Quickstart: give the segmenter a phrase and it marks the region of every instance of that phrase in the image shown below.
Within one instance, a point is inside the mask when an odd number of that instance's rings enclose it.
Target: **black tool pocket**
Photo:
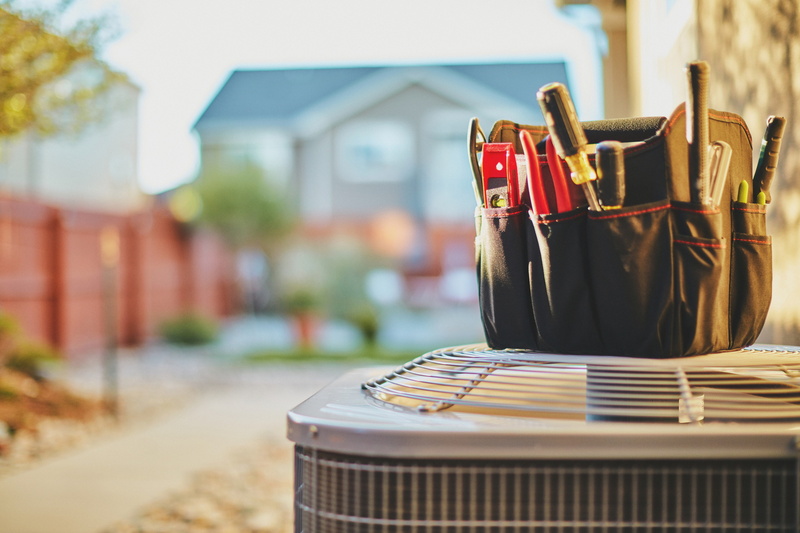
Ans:
[[[693,355],[726,349],[728,345],[728,326],[727,313],[720,297],[722,275],[725,263],[727,242],[722,237],[722,216],[719,210],[708,206],[678,202],[672,204],[673,221],[675,226],[673,240],[673,251],[675,264],[674,293],[676,324],[676,341],[679,352],[675,355]]]
[[[594,310],[586,248],[586,210],[580,209],[557,214],[531,218],[528,246],[530,267],[528,280],[531,288],[531,301],[539,337],[540,349],[565,353],[586,354],[601,353],[601,345]]]
[[[607,212],[591,213],[587,222],[587,243],[590,279],[593,290],[599,333],[606,351],[615,355],[647,357],[664,357],[673,352],[672,274],[671,233],[668,201],[662,201]]]
[[[528,264],[526,226],[528,221],[527,211],[524,207],[512,208],[483,209],[479,242],[479,260],[477,266],[479,285],[479,300],[487,344],[494,349],[515,348],[537,348],[536,327],[530,301],[530,289],[525,282],[528,278]]]
[[[753,344],[758,336],[765,322],[772,297],[772,246],[771,237],[766,234],[766,205],[733,202],[732,209],[733,235],[731,295],[730,301],[731,343],[733,347]]]

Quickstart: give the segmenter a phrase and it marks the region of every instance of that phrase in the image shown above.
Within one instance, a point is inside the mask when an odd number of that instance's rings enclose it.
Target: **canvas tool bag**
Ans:
[[[752,137],[742,118],[732,113],[709,110],[709,140],[725,140],[733,148],[726,189],[719,207],[690,202],[690,178],[685,105],[681,105],[668,117],[609,120],[582,123],[589,143],[612,140],[630,143],[624,150],[626,196],[622,208],[608,211],[588,211],[585,205],[569,211],[539,215],[523,202],[518,207],[478,208],[476,248],[480,306],[487,344],[494,349],[522,349],[560,353],[669,358],[736,349],[754,343],[764,324],[771,299],[772,273],[771,237],[766,233],[766,205],[736,202],[739,183],[744,180],[752,186]],[[525,128],[538,144],[549,134],[547,128],[500,121],[494,125],[487,142],[511,142],[520,154],[519,131]],[[543,148],[538,159],[544,178],[549,174]],[[527,197],[527,183],[519,181],[520,197]],[[580,188],[574,187],[571,194],[581,196]]]

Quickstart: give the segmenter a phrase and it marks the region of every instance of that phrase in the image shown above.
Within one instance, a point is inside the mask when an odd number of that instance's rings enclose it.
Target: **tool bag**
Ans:
[[[626,199],[620,210],[590,211],[584,206],[565,212],[537,215],[526,205],[478,209],[476,247],[480,306],[487,344],[494,349],[523,349],[561,353],[670,358],[736,349],[754,343],[764,324],[771,299],[772,273],[771,237],[766,233],[766,205],[736,202],[738,186],[743,179],[752,185],[752,138],[742,118],[732,113],[709,110],[709,139],[726,141],[733,148],[726,191],[719,207],[690,202],[690,178],[685,105],[679,106],[671,116],[582,122],[589,144],[612,139],[629,144],[624,150]],[[487,142],[512,142],[520,154],[519,131],[525,128],[538,144],[548,135],[548,128],[501,121],[493,126]],[[526,197],[527,185],[522,178],[519,182],[520,197]],[[538,158],[544,176],[548,171],[545,156]],[[572,188],[571,195],[581,197],[580,189]]]

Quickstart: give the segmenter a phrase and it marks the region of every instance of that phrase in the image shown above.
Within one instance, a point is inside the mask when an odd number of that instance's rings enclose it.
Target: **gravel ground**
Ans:
[[[135,431],[137,426],[145,426],[199,398],[204,392],[232,387],[262,390],[266,388],[284,403],[288,397],[296,396],[299,391],[315,391],[331,380],[348,371],[348,365],[236,367],[172,354],[123,359],[120,393],[121,416],[118,421],[106,416],[84,424],[74,421],[52,420],[40,425],[35,433],[15,436],[9,453],[0,458],[0,476],[35,467],[40,462],[121,432]],[[288,533],[293,531],[293,444],[285,438],[285,427],[279,424],[256,441],[227,458],[224,466],[192,473],[182,489],[170,494],[155,495],[152,503],[106,528],[100,533],[204,533]],[[71,371],[67,379],[77,389],[89,394],[98,393],[101,380],[97,368],[88,367]]]
[[[237,454],[225,468],[197,472],[185,489],[161,499],[144,509],[134,517],[117,523],[101,533],[290,533],[293,529],[293,449],[289,442],[263,441]]]

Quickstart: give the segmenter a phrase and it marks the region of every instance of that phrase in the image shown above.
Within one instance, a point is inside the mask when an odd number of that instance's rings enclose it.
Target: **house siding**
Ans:
[[[299,180],[308,185],[305,190],[331,194],[330,203],[327,210],[331,220],[348,219],[367,220],[390,209],[402,209],[421,221],[429,218],[430,213],[426,211],[424,197],[427,188],[425,182],[426,177],[424,169],[429,162],[431,155],[429,145],[431,128],[429,118],[443,111],[463,112],[465,132],[470,111],[420,85],[413,84],[407,87],[396,94],[353,116],[348,120],[303,143],[301,147]],[[413,139],[412,152],[413,163],[404,179],[392,181],[356,182],[343,173],[341,161],[336,159],[342,157],[341,144],[347,128],[357,128],[359,123],[369,124],[377,122],[389,122],[407,127]],[[325,202],[319,199],[307,198],[302,201],[322,206]],[[468,205],[464,210],[470,216],[474,206]],[[469,188],[469,176],[464,176],[464,186]],[[452,157],[466,157],[462,152]],[[446,197],[440,200],[446,202],[451,200]]]

